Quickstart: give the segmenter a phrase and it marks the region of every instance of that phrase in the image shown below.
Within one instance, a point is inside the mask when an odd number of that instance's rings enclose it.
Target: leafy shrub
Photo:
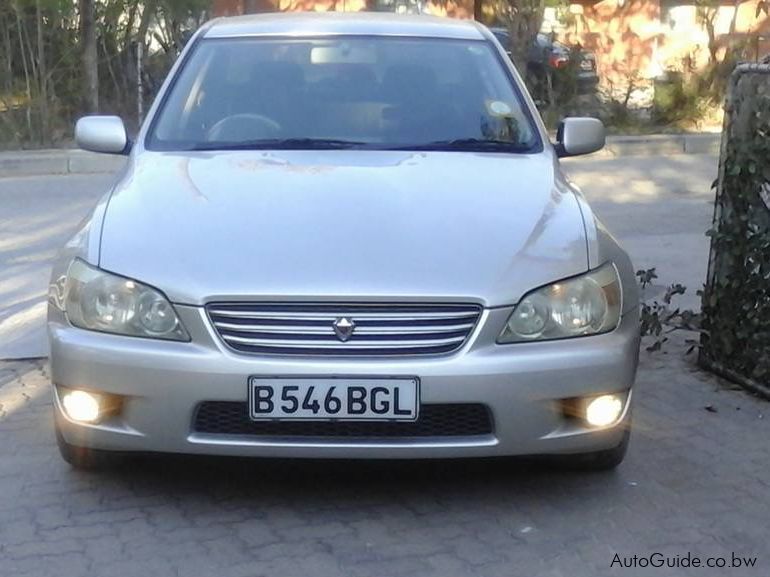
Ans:
[[[715,221],[711,232],[711,254],[708,279],[703,295],[703,331],[700,361],[702,365],[735,380],[754,390],[770,395],[770,65],[740,65],[733,75],[726,108],[726,141],[723,146],[717,190]]]
[[[664,80],[656,80],[652,119],[655,123],[664,125],[696,121],[703,117],[711,102],[711,96],[701,85],[698,79],[686,81],[682,73],[668,72]]]
[[[666,335],[671,332],[682,329],[696,331],[698,330],[700,320],[699,315],[688,309],[682,310],[672,304],[675,297],[686,293],[686,287],[677,283],[669,286],[660,300],[655,299],[651,302],[642,301],[640,311],[641,335],[654,337],[653,343],[646,347],[647,352],[659,351],[668,339]],[[652,268],[635,272],[643,291],[648,286],[657,278],[656,269]],[[696,341],[686,341],[691,345],[688,354],[696,347]]]

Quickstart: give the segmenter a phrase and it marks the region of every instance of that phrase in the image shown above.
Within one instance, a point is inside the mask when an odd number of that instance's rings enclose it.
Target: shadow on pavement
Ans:
[[[606,485],[623,484],[618,474],[612,472],[596,473],[566,470],[550,462],[529,458],[466,459],[448,460],[302,460],[189,456],[148,456],[126,458],[110,468],[96,472],[72,474],[99,476],[101,480],[119,484],[123,483],[178,495],[210,494],[220,492],[243,498],[271,497],[280,499],[292,495],[301,495],[301,501],[311,501],[331,494],[348,497],[365,494],[369,500],[374,494],[387,498],[394,491],[405,498],[460,494],[499,494],[500,490],[555,496],[554,490],[580,491],[580,487],[596,484]]]

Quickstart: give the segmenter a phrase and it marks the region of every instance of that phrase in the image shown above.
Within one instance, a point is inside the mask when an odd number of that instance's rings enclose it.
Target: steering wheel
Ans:
[[[208,131],[206,136],[208,141],[222,141],[237,142],[241,141],[276,138],[281,132],[283,127],[275,121],[265,116],[254,113],[240,113],[223,118],[214,124]]]

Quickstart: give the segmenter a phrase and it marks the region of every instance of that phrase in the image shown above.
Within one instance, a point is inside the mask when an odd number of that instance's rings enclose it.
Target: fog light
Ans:
[[[591,426],[602,427],[610,425],[616,422],[622,413],[623,407],[623,401],[619,396],[610,394],[597,397],[587,403],[585,411],[585,419]]]
[[[81,390],[72,390],[64,393],[61,399],[62,404],[68,417],[74,421],[85,423],[94,423],[100,418],[100,396]]]

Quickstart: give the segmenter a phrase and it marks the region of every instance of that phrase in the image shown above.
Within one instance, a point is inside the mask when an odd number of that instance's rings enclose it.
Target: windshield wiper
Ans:
[[[367,143],[354,141],[331,139],[305,138],[290,138],[286,139],[264,139],[228,142],[210,142],[198,143],[188,150],[201,151],[253,150],[325,150],[346,149],[364,146]]]
[[[531,145],[526,145],[515,142],[488,139],[466,138],[459,139],[432,141],[432,142],[403,145],[392,148],[398,150],[424,150],[447,151],[485,151],[498,152],[521,153],[531,152]]]

